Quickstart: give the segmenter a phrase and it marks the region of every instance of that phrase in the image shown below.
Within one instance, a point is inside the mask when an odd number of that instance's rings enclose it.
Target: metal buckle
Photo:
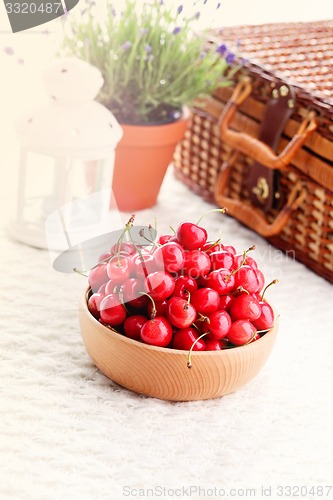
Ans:
[[[258,180],[257,184],[252,190],[252,191],[256,196],[261,203],[264,203],[265,201],[269,196],[269,186],[267,181],[265,177],[259,177]]]

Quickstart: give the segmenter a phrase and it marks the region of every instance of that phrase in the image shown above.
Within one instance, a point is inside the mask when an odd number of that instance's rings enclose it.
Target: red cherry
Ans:
[[[255,327],[249,320],[245,319],[241,319],[236,321],[232,323],[228,333],[228,339],[232,344],[236,346],[240,346],[250,341],[254,335],[256,331]]]
[[[190,250],[195,250],[200,248],[206,243],[207,239],[207,231],[203,228],[197,225],[190,222],[184,222],[179,225],[177,232],[177,238],[180,243],[185,249]]]
[[[105,292],[104,294],[105,296],[110,294],[115,293],[115,291],[118,285],[117,285],[112,281],[114,280],[108,280],[108,281],[105,285]]]
[[[208,316],[208,326],[210,333],[211,337],[218,338],[216,339],[221,339],[227,336],[232,323],[231,319],[229,315],[225,310],[219,310]]]
[[[106,283],[105,283],[98,289],[98,293],[102,294],[104,296],[108,294],[105,293]]]
[[[230,272],[230,270],[226,269],[221,269],[210,272],[207,278],[207,286],[214,289],[221,295],[227,294],[232,291],[235,286],[235,278]]]
[[[148,275],[145,281],[145,286],[147,293],[151,296],[153,300],[161,301],[166,299],[171,296],[174,290],[175,286],[175,281],[173,277],[168,273],[162,271],[158,271]]]
[[[255,259],[247,255],[244,262],[244,265],[248,265],[252,267],[252,268],[256,270],[258,267],[258,265]],[[244,256],[243,254],[236,254],[234,257],[235,265],[235,269],[241,266],[242,262],[243,262]]]
[[[205,337],[206,351],[216,351],[223,350],[227,345],[227,340],[223,338],[224,339],[209,338]]]
[[[172,237],[172,235],[169,235],[165,234],[167,235],[162,235],[158,238],[157,242],[161,245],[164,245],[165,243],[169,242]]]
[[[189,276],[179,276],[175,281],[175,290],[174,288],[173,296],[177,296],[182,298],[186,300],[188,297],[188,293],[193,294],[198,288],[197,282],[192,278]]]
[[[195,320],[197,315],[196,311],[192,304],[189,303],[185,300],[179,297],[173,297],[168,301],[167,313],[167,317],[170,323],[177,328],[181,329],[189,327]]]
[[[233,321],[243,319],[247,319],[251,321],[258,319],[261,313],[261,308],[259,302],[252,296],[244,293],[235,298],[231,305],[230,310],[230,314]]]
[[[166,347],[170,342],[172,338],[172,328],[170,324],[166,318],[157,316],[155,318],[147,321],[143,326],[141,330],[141,337],[142,341],[148,344],[162,347]]]
[[[220,302],[220,297],[217,291],[210,288],[200,288],[192,294],[190,300],[197,312],[202,314],[207,315],[214,312],[219,308]]]
[[[205,276],[210,270],[211,265],[209,256],[205,252],[198,250],[192,250],[185,253],[184,266],[183,268],[184,274],[188,275],[195,279],[201,276]]]
[[[133,315],[128,317],[127,317],[124,322],[123,328],[126,336],[135,340],[140,340],[141,338],[141,330],[143,326],[148,320],[148,318],[142,315]]]
[[[175,349],[182,350],[186,350],[186,351],[190,350],[193,344],[194,344],[192,350],[195,351],[201,351],[205,350],[205,343],[204,339],[199,339],[195,344],[193,343],[198,339],[199,335],[197,331],[191,327],[186,328],[177,330],[173,337],[171,347]]]
[[[119,298],[117,294],[110,294],[104,297],[100,305],[100,316],[102,321],[107,324],[111,326],[117,326],[124,322],[126,318],[126,311]]]
[[[201,250],[206,252],[208,254],[206,255],[210,255],[214,252],[221,251],[222,249],[222,244],[219,242],[208,241],[202,246]]]
[[[229,311],[229,310],[234,299],[234,298],[232,295],[228,294],[224,295],[221,295],[220,298],[220,302],[219,309],[223,309],[224,310]]]
[[[117,243],[112,246],[110,250],[110,251],[113,256],[116,255],[121,254],[128,255],[132,255],[136,254],[136,249],[132,243],[122,242],[121,244]]]
[[[204,276],[200,276],[195,280],[197,284],[198,288],[203,288],[208,287],[209,289],[208,279],[207,281],[208,275]]]
[[[258,278],[255,270],[250,266],[244,264],[235,274],[235,289],[241,286],[250,293],[258,292],[260,286]]]
[[[264,290],[263,289],[265,285],[265,279],[264,275],[260,269],[256,269],[256,273],[259,283],[258,291]]]
[[[194,323],[194,324],[200,332],[201,334],[206,333],[207,333],[211,330],[209,330],[209,325],[207,320],[202,318],[203,319],[196,320]],[[209,336],[205,337],[205,341],[209,338],[207,337]]]
[[[158,270],[159,268],[158,264],[156,261],[154,254],[147,253],[141,252],[142,257],[136,254],[132,256],[131,267],[131,276],[138,278],[146,278],[150,274]]]
[[[232,254],[234,256],[236,255],[236,251],[234,247],[231,245],[222,245],[223,250],[225,250]]]
[[[211,242],[206,242],[202,249],[204,251],[209,255],[214,252],[222,251],[226,251],[232,254],[233,256],[236,255],[236,251],[234,247],[230,245],[225,245],[218,241],[219,242],[215,242],[209,241]]]
[[[93,292],[97,292],[99,288],[108,281],[107,267],[107,263],[102,263],[90,270],[88,277],[89,286],[90,286]]]
[[[142,295],[142,292],[145,292],[144,281],[136,278],[130,278],[125,280],[121,287],[122,294],[124,303],[128,303],[128,305],[137,309],[143,308],[148,304],[149,299],[146,295]]]
[[[231,253],[224,250],[214,252],[210,254],[211,266],[211,270],[222,269],[220,268],[230,269],[234,268],[235,263],[233,255]]]
[[[259,301],[259,305],[261,309],[261,313],[259,317],[255,320],[253,321],[253,325],[259,330],[266,330],[272,328],[274,324],[274,313],[272,308],[268,303],[264,301]]]
[[[87,305],[90,312],[94,317],[98,319],[100,316],[100,305],[104,297],[104,295],[98,292],[96,292],[89,297]]]
[[[184,251],[180,244],[173,242],[168,242],[162,246],[157,249],[154,254],[155,259],[162,262],[166,271],[170,273],[175,273],[180,270],[183,266],[184,262]]]
[[[108,262],[107,267],[107,272],[109,279],[113,281],[116,284],[121,284],[130,277],[131,268],[130,265],[131,262],[128,256],[119,255],[121,256],[116,256]]]
[[[109,252],[104,252],[106,253],[101,254],[98,259],[98,262],[101,263],[103,261],[107,262],[109,260],[113,257],[112,256],[114,255]]]
[[[155,301],[155,307],[156,313],[155,311],[155,316],[164,316],[165,318],[167,311],[167,304],[168,304],[167,300],[162,300],[164,301]],[[152,301],[149,301],[147,307],[147,313],[149,317],[150,319],[153,313],[153,305]]]

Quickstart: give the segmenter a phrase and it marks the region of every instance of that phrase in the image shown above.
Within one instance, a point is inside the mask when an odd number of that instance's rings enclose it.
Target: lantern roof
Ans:
[[[20,116],[16,123],[16,127],[21,144],[27,149],[55,156],[72,156],[88,159],[96,159],[104,157],[113,151],[123,134],[122,129],[113,114],[104,106],[94,100],[103,84],[103,79],[100,71],[88,63],[76,58],[67,58],[55,62],[43,72],[43,81],[50,99],[48,103]]]

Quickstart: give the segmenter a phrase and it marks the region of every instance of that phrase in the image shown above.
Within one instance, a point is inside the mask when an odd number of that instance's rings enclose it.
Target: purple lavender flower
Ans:
[[[208,0],[204,0],[203,4],[205,5],[206,4]]]
[[[149,29],[147,28],[140,28],[140,35],[143,36],[149,33]]]
[[[181,14],[183,10],[183,5],[179,5],[177,11],[178,14]]]
[[[144,46],[144,49],[147,53],[151,53],[152,52],[152,48],[151,45],[147,44]]]
[[[223,43],[217,47],[216,52],[221,55],[224,55],[226,53],[227,49],[227,47],[225,43]]]
[[[128,41],[124,42],[121,46],[121,48],[125,51],[129,50],[131,48],[132,44],[130,41]]]
[[[10,56],[14,54],[14,51],[12,47],[7,46],[3,48],[5,49],[4,50],[5,54],[9,55]]]
[[[235,60],[235,54],[232,52],[228,52],[228,54],[226,56],[226,61],[229,65],[230,64]]]
[[[217,10],[221,7],[221,3],[219,1],[216,8]]]
[[[181,32],[182,28],[178,26],[179,27],[175,27],[172,33],[175,35],[179,34]]]
[[[199,19],[201,14],[200,14],[199,10],[197,13],[196,11],[195,18],[195,19]]]

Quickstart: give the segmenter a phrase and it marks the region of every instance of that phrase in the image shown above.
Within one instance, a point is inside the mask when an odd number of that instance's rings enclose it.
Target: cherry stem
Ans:
[[[223,214],[227,212],[227,208],[222,208],[220,209],[212,209],[204,213],[199,219],[196,224],[197,225],[199,225],[202,220],[209,214],[213,212],[218,212],[223,213]]]
[[[268,328],[264,330],[256,330],[252,336],[248,341],[241,345],[246,345],[250,343],[255,337],[257,334],[266,333],[271,330],[272,330],[273,326],[274,327],[275,321],[274,322],[274,323],[272,327]]]
[[[221,243],[221,238],[220,238],[214,242],[206,249],[203,251],[207,252],[216,245]]]
[[[203,315],[200,313],[198,313],[199,319],[198,317],[197,321],[206,322],[209,324],[210,324],[210,321],[208,317]]]
[[[83,276],[87,277],[89,276],[83,273],[88,273],[92,270],[96,268],[101,264],[108,262],[114,258],[116,256],[111,256],[109,257],[105,257],[107,258],[103,259],[96,264],[91,268],[88,270],[79,270],[77,267],[73,268],[73,271]]]
[[[261,300],[263,301],[266,290],[267,290],[271,285],[276,284],[280,281],[277,279],[275,279],[271,282],[265,287],[261,296]]]
[[[133,225],[135,215],[132,215],[129,221],[126,226],[131,241],[136,250],[140,257],[142,262],[144,262],[144,258],[141,251],[138,246],[136,242],[134,241],[131,233],[131,229]]]
[[[82,271],[75,267],[74,269],[73,267],[73,271],[78,274],[80,274],[80,275],[85,277],[88,278],[88,275],[84,273],[88,272],[86,271]]]
[[[235,275],[244,265],[246,260],[247,254],[247,253],[256,249],[256,245],[252,245],[252,246],[243,252],[243,256],[242,261],[238,268],[231,272],[229,276]]]
[[[123,294],[121,288],[120,291],[118,293],[119,299],[120,297],[121,304],[122,304],[124,308],[128,315],[130,312],[126,306],[123,298]]]
[[[192,367],[191,358],[191,354],[194,347],[199,340],[206,336],[209,332],[205,332],[196,339],[193,343],[188,353],[187,362],[187,366],[190,370]]]
[[[132,214],[129,220],[125,225],[124,229],[117,242],[117,251],[118,263],[119,267],[121,266],[120,257],[120,248],[126,233],[128,232],[129,228],[133,226],[134,221],[135,217],[135,214]]]
[[[150,243],[151,247],[152,245],[150,253],[152,253],[154,249],[159,247],[162,246],[158,244],[156,240],[157,234],[156,227],[155,230],[155,237],[152,232],[153,228],[150,224],[149,227],[148,227],[151,239],[145,236],[144,232],[144,228],[143,228],[139,231],[139,235],[145,240]]]
[[[150,318],[151,319],[153,320],[156,316],[157,312],[155,302],[153,298],[148,293],[144,292],[139,292],[140,295],[144,295],[148,297],[149,298],[151,302],[153,307],[152,310]]]
[[[151,244],[156,245],[156,243],[152,240],[148,238],[144,235],[144,229],[141,229],[139,232],[140,237],[141,237],[145,240]]]
[[[176,235],[176,231],[175,230],[172,226],[169,226],[169,227],[174,234],[175,235]]]
[[[187,306],[189,306],[190,302],[191,296],[190,292],[187,290],[185,290],[185,291],[187,295]]]

